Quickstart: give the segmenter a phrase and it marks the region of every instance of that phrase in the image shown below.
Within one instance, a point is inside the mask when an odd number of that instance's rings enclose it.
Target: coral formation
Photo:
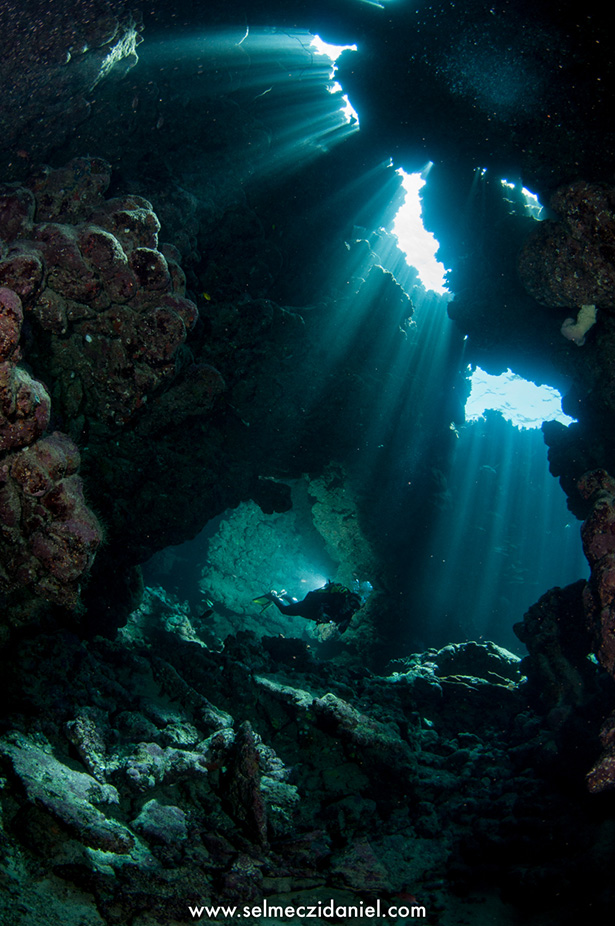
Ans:
[[[2,545],[0,552],[0,590],[6,602],[20,605],[22,610],[15,612],[9,606],[4,621],[26,620],[38,598],[74,609],[78,601],[81,581],[90,569],[102,537],[99,522],[85,502],[81,478],[77,474],[80,461],[78,449],[68,437],[60,432],[46,433],[50,422],[50,398],[43,384],[35,380],[19,365],[20,355],[19,341],[23,319],[21,300],[13,290],[3,287],[0,291],[0,506]]]
[[[615,189],[608,185],[578,181],[560,188],[552,197],[549,205],[558,218],[541,221],[525,243],[519,258],[519,269],[522,280],[527,289],[537,301],[547,306],[562,307],[598,305],[613,306],[615,302],[615,273],[610,255],[615,241]]]
[[[591,568],[591,576],[584,594],[585,611],[595,637],[596,655],[601,663],[611,675],[615,675],[615,481],[605,470],[597,470],[585,474],[579,482],[579,492],[591,505],[591,510],[582,527],[581,532],[584,551]]]
[[[13,291],[3,286],[0,290],[0,358],[1,366],[0,395],[2,400],[0,428],[0,451],[5,452],[30,445],[45,432],[49,424],[50,416],[50,400],[47,392],[42,384],[35,381],[18,363],[20,357],[19,342],[23,320],[23,312],[20,297]]]
[[[44,169],[30,178],[28,188],[5,186],[0,197],[0,236],[6,242],[0,263],[0,280],[19,294],[27,311],[36,321],[45,339],[46,351],[38,362],[53,385],[54,412],[63,419],[72,437],[87,438],[95,422],[104,427],[120,427],[130,422],[153,394],[176,377],[181,349],[197,318],[196,307],[186,296],[174,249],[167,249],[167,256],[157,249],[160,225],[149,202],[138,196],[103,198],[110,181],[110,166],[99,159],[80,158],[57,170]]]
[[[567,339],[572,341],[578,346],[583,346],[585,343],[585,337],[587,333],[593,326],[596,322],[597,316],[596,307],[593,305],[582,305],[577,314],[576,320],[573,318],[568,318],[563,322],[560,330],[563,336]]]
[[[528,647],[528,655],[523,662],[523,668],[528,678],[532,702],[542,711],[555,717],[558,711],[562,716],[583,705],[594,692],[595,666],[586,658],[592,650],[593,642],[592,633],[586,624],[583,600],[585,582],[581,581],[566,589],[552,589],[540,598],[525,614],[523,622],[515,625],[515,633]]]
[[[591,504],[591,510],[582,527],[583,547],[591,568],[591,575],[583,596],[586,615],[594,638],[595,652],[599,660],[611,677],[615,679],[615,481],[605,470],[596,470],[585,474],[579,482],[579,493]],[[596,792],[615,788],[615,712],[603,724],[600,734],[603,754],[587,776],[589,790]]]

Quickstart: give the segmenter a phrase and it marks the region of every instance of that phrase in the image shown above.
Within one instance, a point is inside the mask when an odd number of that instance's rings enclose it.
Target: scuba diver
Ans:
[[[300,601],[292,598],[283,591],[278,594],[273,590],[252,600],[257,604],[263,605],[261,613],[273,604],[283,613],[293,616],[300,616],[319,624],[334,623],[342,634],[348,627],[354,615],[363,605],[363,600],[359,594],[340,584],[329,581],[324,587],[311,591]]]

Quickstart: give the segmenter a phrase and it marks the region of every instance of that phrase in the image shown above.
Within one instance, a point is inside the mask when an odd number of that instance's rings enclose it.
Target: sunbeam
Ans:
[[[297,171],[310,160],[326,152],[358,130],[359,118],[335,77],[335,62],[344,51],[352,50],[355,46],[334,46],[324,42],[306,30],[293,31],[248,27],[241,29],[221,29],[201,35],[186,35],[149,44],[142,54],[142,66],[154,67],[167,77],[172,76],[176,86],[183,85],[182,104],[201,108],[224,93],[231,94],[244,110],[266,126],[267,142],[251,151],[250,176],[257,177]]]
[[[496,412],[489,412],[480,420],[460,430],[446,489],[447,495],[426,546],[420,578],[420,590],[415,605],[424,618],[429,615],[430,639],[474,639],[495,639],[512,650],[521,651],[511,627],[545,589],[586,577],[588,572],[575,519],[568,510],[559,485],[547,471],[545,446],[540,432],[534,429],[520,430]]]

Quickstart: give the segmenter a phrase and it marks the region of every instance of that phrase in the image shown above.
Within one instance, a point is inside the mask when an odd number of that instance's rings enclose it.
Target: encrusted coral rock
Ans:
[[[233,748],[230,754],[227,776],[227,794],[236,819],[242,824],[247,835],[258,845],[267,845],[267,816],[265,800],[261,790],[261,772],[258,749],[258,740],[251,727],[250,723],[246,721],[241,726],[237,734]]]
[[[28,183],[29,190],[15,185],[0,188],[0,236],[6,243],[0,250],[0,282],[14,291],[45,334],[46,346],[38,361],[45,380],[53,384],[54,410],[66,421],[69,432],[78,437],[95,419],[106,426],[120,427],[130,422],[152,394],[171,382],[179,371],[182,347],[197,318],[196,306],[185,297],[185,279],[179,271],[174,250],[158,251],[159,222],[148,200],[132,195],[105,200],[104,195],[110,180],[110,166],[98,158],[77,158],[61,169],[42,168]]]
[[[33,193],[36,203],[36,213],[38,221],[66,221],[70,223],[81,220],[95,207],[104,204],[104,195],[109,185],[111,177],[111,168],[107,162],[99,158],[84,157],[74,159],[61,168],[42,167],[28,179],[26,186]],[[14,196],[16,187],[12,187]]]
[[[382,894],[390,890],[389,872],[378,857],[368,839],[361,838],[355,840],[352,844],[335,858],[332,868],[336,876],[353,889],[363,891],[369,891]]]
[[[615,481],[605,470],[595,470],[584,475],[578,484],[580,494],[592,504],[592,508],[581,530],[584,551],[591,568],[591,576],[584,595],[585,609],[596,638],[598,659],[611,675],[615,675]]]
[[[118,197],[102,202],[99,209],[92,212],[90,218],[91,222],[110,232],[119,242],[125,252],[129,252],[136,248],[156,249],[158,245],[158,234],[160,230],[160,223],[149,202],[140,196],[134,195],[129,195],[122,197]]]
[[[13,291],[4,287],[0,289],[0,453],[29,445],[44,433],[49,423],[50,411],[50,400],[47,392],[41,383],[35,381],[27,372],[16,364],[20,358],[19,341],[23,319],[23,312],[20,297]]]
[[[333,731],[343,741],[373,757],[378,756],[381,761],[386,762],[392,767],[402,766],[411,767],[414,763],[409,747],[401,738],[398,731],[394,726],[377,721],[358,711],[348,703],[332,693],[328,693],[322,697],[314,699],[311,706],[319,724],[328,730]]]
[[[17,242],[10,246],[2,256],[0,263],[0,283],[9,287],[14,291],[24,300],[33,299],[43,286],[45,271],[45,267],[42,256],[28,245]]]
[[[89,571],[103,535],[97,519],[88,508],[84,499],[81,479],[75,474],[80,460],[77,448],[65,435],[55,432],[20,451],[7,455],[0,460],[0,511],[2,515],[1,530],[4,542],[0,556],[0,589],[10,592],[30,591],[38,597],[74,608],[78,600],[80,579]]]
[[[0,742],[0,754],[10,759],[15,774],[21,779],[30,801],[42,807],[73,834],[76,838],[87,846],[121,854],[129,853],[134,844],[134,838],[130,831],[99,809],[98,805],[113,805],[119,803],[119,795],[115,788],[109,785],[103,785],[87,774],[74,770],[55,757],[48,743],[34,740],[20,734],[15,734]]]
[[[137,792],[144,792],[164,783],[166,784],[201,777],[208,774],[208,759],[206,754],[169,747],[163,748],[155,743],[139,743],[131,755],[122,762],[118,775]]]
[[[615,304],[615,267],[612,260],[612,250],[615,243],[615,188],[603,185],[580,181],[562,188],[555,193],[549,205],[559,218],[539,223],[520,253],[519,268],[522,281],[532,296],[545,305],[556,307],[592,305],[598,304],[611,306]]]
[[[86,505],[80,478],[76,475],[80,460],[77,448],[66,436],[57,432],[44,436],[50,421],[50,400],[46,389],[17,364],[20,357],[19,342],[23,314],[20,296],[6,288],[0,288],[0,531],[3,541],[0,551],[0,591],[21,596],[25,593],[74,608],[78,598],[80,580],[90,567],[101,540],[101,529],[96,518]]]
[[[581,580],[573,585],[563,589],[558,587],[550,590],[527,610],[523,622],[515,625],[514,630],[519,639],[527,646],[528,654],[523,661],[522,666],[528,680],[528,692],[533,703],[546,712],[559,711],[562,716],[571,706],[578,707],[588,700],[595,686],[595,666],[586,658],[592,647],[592,636],[584,621],[583,596],[585,582]]]
[[[76,748],[89,773],[100,782],[104,782],[106,778],[107,759],[106,754],[106,746],[101,728],[103,724],[102,711],[96,708],[84,707],[75,719],[66,723],[65,730],[67,737]]]
[[[7,363],[0,365],[0,453],[30,445],[46,431],[50,420],[50,401],[48,393],[42,384],[34,379],[22,368]]]
[[[4,286],[0,291],[0,363],[15,357],[20,336],[23,319],[23,312],[20,298],[16,293]]]
[[[478,643],[473,640],[462,644],[449,644],[434,654],[434,662],[437,666],[435,673],[439,678],[454,677],[480,678],[499,685],[519,682],[521,678],[519,657],[492,642]]]
[[[595,639],[596,655],[611,676],[615,678],[615,480],[604,470],[595,470],[585,474],[579,481],[578,488],[582,497],[591,503],[592,508],[581,530],[584,551],[591,568],[591,576],[584,592],[584,606]],[[601,742],[604,748],[603,754],[587,776],[588,788],[594,792],[615,788],[615,713],[604,724],[601,733]]]
[[[186,814],[180,807],[160,803],[155,798],[145,803],[133,824],[135,829],[141,833],[151,842],[172,845],[187,839],[187,819]]]
[[[586,777],[588,789],[593,793],[597,793],[615,788],[615,712],[604,723],[600,733],[600,739],[603,749],[603,753]]]

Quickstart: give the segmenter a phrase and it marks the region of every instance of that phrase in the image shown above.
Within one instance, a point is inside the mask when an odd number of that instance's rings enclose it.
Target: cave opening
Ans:
[[[441,295],[449,292],[445,282],[445,268],[436,258],[439,245],[432,233],[428,232],[423,223],[420,192],[427,180],[433,162],[428,162],[421,172],[409,174],[400,168],[398,172],[402,179],[402,185],[405,192],[405,198],[397,213],[391,230],[397,239],[398,247],[406,256],[408,263],[418,270],[419,278],[427,290],[432,290]]]
[[[471,388],[465,406],[466,421],[474,421],[480,418],[487,409],[498,411],[518,429],[541,428],[543,421],[557,421],[567,426],[576,420],[563,412],[561,407],[562,399],[561,393],[553,387],[544,384],[540,386],[514,373],[509,369],[503,373],[491,374],[477,366],[473,368],[469,365]]]

